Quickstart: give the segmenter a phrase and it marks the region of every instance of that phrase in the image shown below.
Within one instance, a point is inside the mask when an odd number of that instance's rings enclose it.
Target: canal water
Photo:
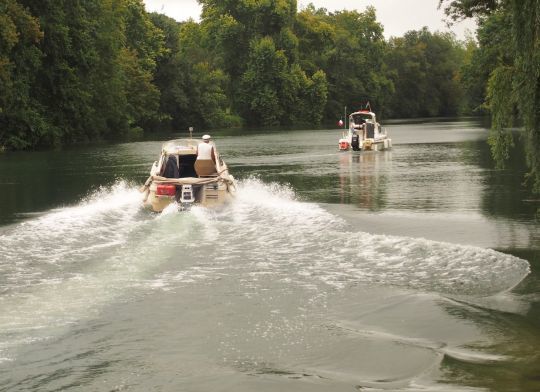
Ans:
[[[523,186],[524,160],[517,142],[514,158],[504,170],[496,169],[486,144],[487,130],[474,120],[386,124],[395,148],[385,152],[337,152],[338,130],[216,132],[213,137],[239,184],[236,200],[218,211],[195,207],[187,213],[169,209],[158,215],[142,210],[139,189],[159,153],[162,140],[42,152],[0,153],[0,391],[540,391],[540,227],[536,217],[540,201]]]

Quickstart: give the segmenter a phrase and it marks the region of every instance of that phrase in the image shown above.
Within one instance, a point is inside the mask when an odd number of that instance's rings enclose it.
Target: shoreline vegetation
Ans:
[[[509,157],[513,141],[509,128],[521,122],[525,130],[529,184],[540,193],[540,135],[539,131],[540,67],[538,14],[540,6],[538,0],[432,0],[444,9],[450,20],[472,17],[478,20],[477,35],[460,42],[452,33],[431,32],[425,27],[386,40],[374,6],[361,11],[328,11],[310,4],[299,11],[296,0],[282,0],[271,2],[199,0],[202,6],[201,21],[180,22],[159,13],[147,13],[142,0],[90,0],[83,2],[60,0],[0,0],[0,150],[30,150],[105,140],[136,139],[158,132],[184,129],[194,125],[199,129],[278,126],[316,126],[323,123],[336,123],[348,111],[358,110],[368,102],[382,119],[491,114],[492,132],[489,140],[495,160],[502,166]]]

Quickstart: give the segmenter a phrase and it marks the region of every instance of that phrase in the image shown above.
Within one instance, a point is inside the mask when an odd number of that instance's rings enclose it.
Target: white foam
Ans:
[[[19,344],[18,335],[25,336],[31,330],[35,340],[47,338],[51,329],[69,325],[83,317],[93,314],[101,304],[107,303],[130,278],[132,271],[113,261],[118,254],[130,255],[123,249],[131,234],[150,221],[139,217],[142,199],[138,190],[122,181],[108,188],[101,188],[76,205],[57,209],[36,218],[2,229],[0,237],[0,281],[5,290],[0,299],[0,331],[6,334],[7,340],[0,339],[0,348],[5,349]]]
[[[77,205],[54,210],[36,219],[29,220],[10,228],[0,236],[0,253],[2,262],[8,264],[15,262],[24,264],[38,261],[49,263],[65,262],[71,258],[76,259],[94,249],[117,245],[133,227],[136,222],[134,218],[135,213],[140,209],[141,201],[140,193],[134,188],[130,188],[125,182],[120,182],[109,188],[101,188]]]
[[[357,282],[403,286],[414,289],[459,295],[489,296],[510,290],[530,272],[529,264],[525,260],[489,249],[445,243],[418,238],[379,235],[350,231],[341,219],[329,213],[316,204],[297,201],[290,187],[274,184],[266,184],[256,179],[249,179],[240,183],[237,199],[229,211],[232,221],[222,217],[221,224],[216,226],[223,232],[221,237],[232,254],[242,253],[243,257],[255,266],[262,262],[271,266],[275,274],[291,275],[295,274],[308,285],[315,279],[338,288]]]
[[[351,231],[344,221],[315,204],[298,201],[290,187],[277,184],[266,184],[253,178],[240,183],[236,199],[229,207],[216,211],[196,207],[187,213],[175,210],[159,215],[141,213],[141,196],[137,189],[121,182],[110,188],[102,188],[77,205],[55,210],[35,219],[1,229],[0,242],[0,281],[5,289],[0,299],[0,330],[7,335],[0,339],[0,349],[17,343],[14,335],[43,330],[42,336],[48,336],[48,327],[59,328],[96,313],[104,305],[133,288],[145,290],[170,290],[176,287],[233,275],[248,291],[269,279],[310,290],[325,293],[319,288],[326,285],[341,289],[357,282],[403,286],[419,290],[462,295],[488,296],[511,289],[529,272],[529,263],[518,258],[491,250],[411,238],[376,235]],[[182,254],[183,263],[170,264],[168,272],[159,267]]]

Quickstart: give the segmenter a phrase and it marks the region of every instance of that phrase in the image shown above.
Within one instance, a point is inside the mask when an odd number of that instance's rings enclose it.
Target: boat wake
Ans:
[[[107,302],[120,287],[115,282],[122,274],[126,280],[130,276],[113,261],[127,248],[138,228],[145,224],[140,208],[140,193],[125,182],[119,182],[113,186],[100,189],[76,205],[55,209],[36,218],[13,225],[0,228],[0,332],[0,352],[13,346],[47,338],[50,330],[71,324],[90,314],[95,314],[99,306]]]
[[[528,261],[489,249],[432,241],[426,239],[379,235],[351,231],[343,219],[329,213],[316,204],[297,201],[289,188],[275,184],[265,184],[253,178],[242,183],[235,204],[217,220],[223,229],[221,238],[228,243],[228,249],[241,247],[250,255],[247,259],[255,263],[264,262],[271,271],[279,271],[300,282],[313,283],[314,279],[339,288],[354,282],[394,285],[418,290],[458,295],[488,296],[510,290],[530,272]],[[232,221],[226,224],[227,217]]]
[[[164,214],[152,214],[142,209],[142,198],[136,187],[123,182],[97,191],[78,204],[50,211],[37,218],[0,228],[0,358],[9,358],[9,348],[34,340],[47,339],[52,332],[99,312],[102,307],[116,299],[135,296],[146,290],[164,290],[222,276],[233,277],[246,287],[257,287],[262,277],[313,290],[342,289],[355,283],[397,286],[415,290],[457,295],[488,296],[510,290],[529,273],[529,264],[519,258],[492,250],[404,237],[378,235],[351,231],[343,219],[326,211],[318,204],[299,201],[290,187],[268,183],[252,178],[240,182],[235,202],[217,211],[196,207],[187,212],[178,212],[172,208]]]

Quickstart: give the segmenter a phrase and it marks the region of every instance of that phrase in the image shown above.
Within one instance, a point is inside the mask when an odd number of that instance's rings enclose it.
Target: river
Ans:
[[[506,170],[496,170],[486,143],[487,130],[475,120],[386,123],[395,147],[387,152],[337,152],[338,130],[321,130],[217,132],[213,135],[224,159],[239,182],[236,200],[218,211],[196,208],[184,213],[170,209],[159,215],[141,209],[140,187],[159,153],[162,140],[0,155],[0,391],[536,391],[540,390],[540,227],[535,217],[540,201],[522,186],[525,163],[518,149]]]

